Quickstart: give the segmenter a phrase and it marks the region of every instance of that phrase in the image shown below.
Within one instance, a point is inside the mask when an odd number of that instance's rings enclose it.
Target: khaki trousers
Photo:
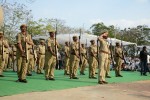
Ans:
[[[78,56],[72,55],[70,57],[70,71],[71,77],[76,77],[77,73],[77,70],[79,66],[79,58],[76,57]]]
[[[22,80],[22,79],[26,79],[26,75],[28,66],[27,67],[28,63],[27,61],[26,63],[26,58],[21,56],[18,56],[17,59],[17,70],[18,78]]]
[[[106,69],[108,65],[108,54],[101,52],[99,54],[100,59],[99,60],[99,68],[98,77],[98,81],[105,81]]]
[[[47,57],[46,61],[45,72],[45,77],[48,78],[54,78],[54,71],[56,64],[56,57],[52,55],[48,56],[50,57]],[[46,56],[47,56],[47,55],[46,54]]]
[[[2,60],[2,55],[0,55],[0,75],[4,74],[3,73],[4,65],[5,61]]]
[[[120,75],[121,73],[120,74],[121,70],[121,67],[123,62],[121,58],[117,57],[118,58],[115,58],[116,65],[115,68],[115,72],[116,76]]]
[[[87,63],[87,59],[84,57],[82,57],[82,62],[81,66],[80,73],[84,73]]]
[[[39,55],[39,59],[38,64],[37,73],[42,73],[42,71],[44,67],[45,59],[45,55]]]
[[[70,59],[67,57],[64,59],[64,65],[65,69],[64,70],[66,74],[69,74],[70,73],[69,64]]]
[[[95,77],[95,75],[96,69],[98,64],[96,63],[98,63],[96,58],[92,56],[90,56],[89,59],[89,77]]]

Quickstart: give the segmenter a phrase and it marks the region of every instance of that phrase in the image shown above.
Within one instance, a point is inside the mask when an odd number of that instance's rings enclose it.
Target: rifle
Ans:
[[[98,67],[99,65],[99,44],[98,35],[97,37],[97,57]]]
[[[57,41],[56,42],[57,38],[56,36],[57,34],[57,19],[56,21],[56,25],[55,38],[55,48],[56,60],[56,66],[57,64],[57,58],[58,60],[57,55],[57,43],[56,45]]]
[[[83,64],[82,63],[81,56],[81,45],[80,47],[81,43],[81,40],[80,42],[81,36],[81,29],[80,29],[79,42],[79,58],[80,60],[79,65]]]
[[[111,37],[110,40],[110,51],[111,57],[113,68],[115,68],[114,58],[113,55],[112,42]]]
[[[3,41],[3,37],[2,39],[2,61],[4,61],[4,48]]]
[[[125,64],[127,64],[124,56],[123,48],[122,37],[121,39],[121,43],[122,53],[122,58],[123,56],[122,60],[123,59]]]
[[[27,55],[28,51],[27,53],[28,50],[27,45],[28,45],[26,41],[25,43],[25,52],[26,64],[28,61],[28,53]],[[27,39],[27,32],[26,35],[25,39]]]

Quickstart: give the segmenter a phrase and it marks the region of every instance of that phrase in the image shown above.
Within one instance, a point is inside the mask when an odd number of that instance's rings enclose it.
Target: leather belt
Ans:
[[[38,53],[41,55],[45,55],[46,54]]]
[[[101,50],[99,51],[106,54],[110,54],[110,53],[106,51]]]

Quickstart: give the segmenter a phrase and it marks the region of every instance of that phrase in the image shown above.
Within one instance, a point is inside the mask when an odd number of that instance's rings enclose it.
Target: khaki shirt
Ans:
[[[39,45],[37,49],[38,54],[45,55],[45,46],[43,45]]]
[[[2,55],[2,52],[4,55],[4,51],[5,53],[7,48],[4,47],[4,45],[2,45],[2,41],[3,42],[7,45],[8,45],[8,41],[5,39],[1,40],[0,41],[0,55]],[[3,51],[2,50],[3,47]]]
[[[99,47],[100,53],[102,51],[110,53],[109,47],[107,42],[106,39],[99,39],[100,43],[100,49]]]
[[[123,51],[121,47],[115,47],[115,57],[119,57],[123,58],[123,54],[122,56]]]
[[[79,43],[77,42],[72,42],[71,47],[71,54],[75,55],[75,54],[79,55]]]
[[[95,45],[91,45],[89,48],[89,52],[90,56],[92,56],[96,57],[97,55],[97,46]],[[93,54],[95,55],[92,55]]]
[[[65,53],[69,56],[70,56],[70,48],[67,46],[65,46],[64,49]]]
[[[21,43],[23,49],[25,49],[26,47],[24,46],[27,46],[27,50],[28,49],[32,47],[28,44],[26,45],[25,39],[26,39],[30,42],[33,42],[31,38],[31,35],[29,34],[25,35],[21,33],[18,33],[17,38],[17,43]]]
[[[59,44],[58,43],[56,39],[56,50],[55,49],[55,38],[50,38],[52,37],[48,38],[47,42],[47,46],[52,48],[52,50],[55,54],[56,51],[58,51]],[[47,49],[48,49],[48,48],[47,47]]]
[[[86,48],[81,48],[81,56],[86,57],[86,55],[87,51]]]

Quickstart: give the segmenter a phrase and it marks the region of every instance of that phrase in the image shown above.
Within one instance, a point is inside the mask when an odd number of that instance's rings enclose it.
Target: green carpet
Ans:
[[[77,76],[81,79],[76,80],[72,79],[71,81],[69,78],[69,76],[64,76],[63,74],[63,70],[55,70],[55,81],[46,81],[44,77],[44,75],[38,75],[40,74],[33,73],[33,76],[27,77],[28,83],[24,83],[14,82],[17,80],[17,76],[15,72],[10,71],[6,72],[4,72],[5,77],[0,77],[0,96],[6,96],[10,95],[19,94],[38,91],[45,91],[56,90],[72,88],[87,86],[90,86],[97,85],[97,79],[89,79],[88,76],[88,71],[86,71],[86,75],[83,76],[79,75]],[[114,71],[111,71],[111,74],[112,78],[106,80],[110,83],[114,83],[129,82],[144,80],[150,80],[150,76],[148,73],[148,76],[140,76],[140,73],[138,72],[122,72],[123,78],[117,77],[117,79],[114,75]]]

